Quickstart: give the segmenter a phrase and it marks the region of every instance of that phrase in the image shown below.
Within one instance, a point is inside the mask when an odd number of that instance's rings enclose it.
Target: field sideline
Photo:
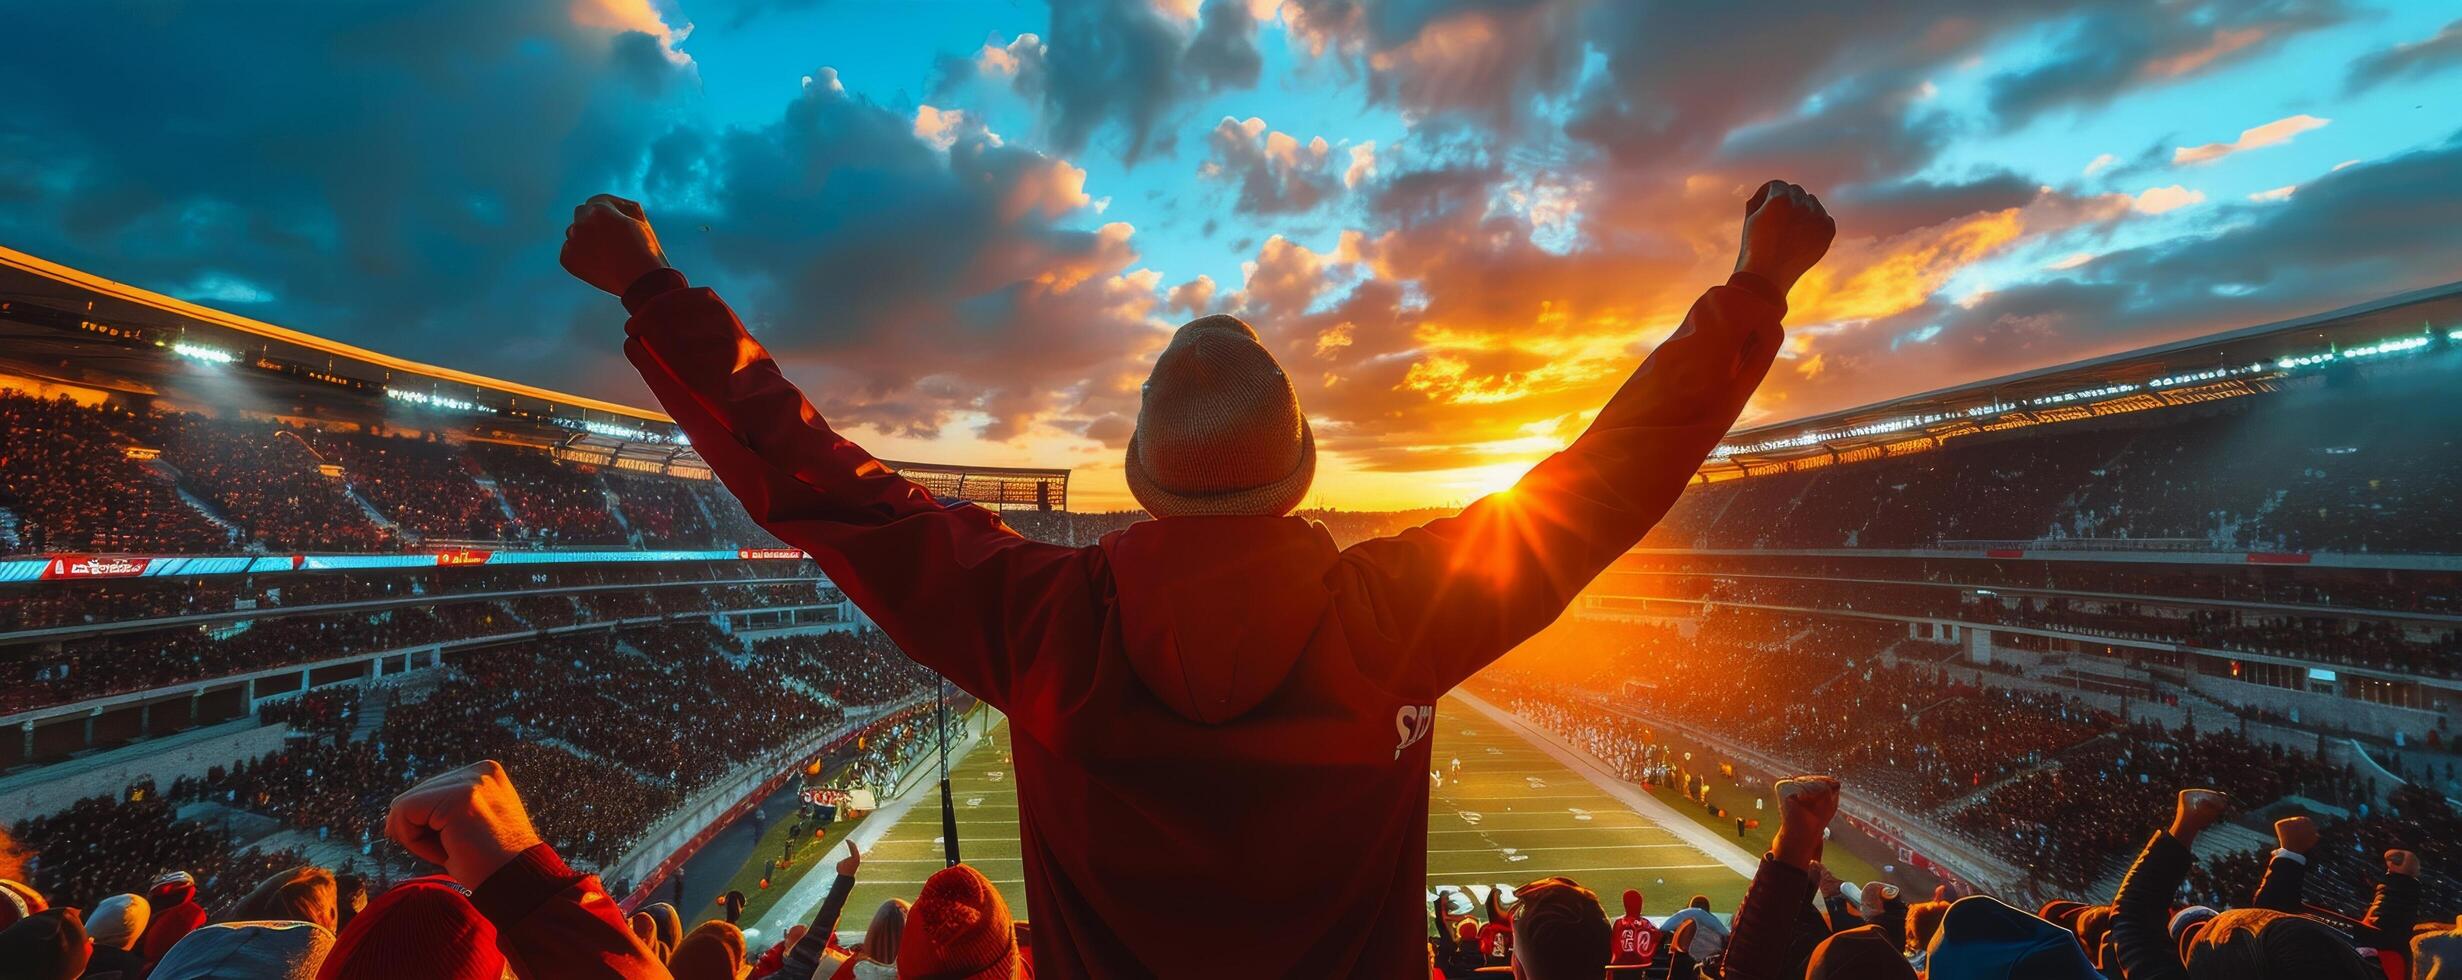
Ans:
[[[1519,884],[1550,875],[1572,876],[1600,893],[1611,914],[1621,913],[1617,898],[1626,887],[1643,890],[1653,917],[1674,911],[1695,893],[1709,896],[1714,911],[1732,911],[1749,881],[1736,867],[1757,858],[1765,839],[1733,843],[1731,824],[1723,841],[1711,817],[1694,820],[1657,796],[1633,804],[1610,794],[1547,748],[1459,697],[1448,696],[1440,705],[1433,755],[1446,778],[1430,793],[1428,887],[1483,890],[1494,883]],[[1007,726],[995,719],[987,736],[969,747],[951,773],[964,859],[990,877],[1017,914],[1028,919],[1016,833],[1018,819]],[[842,932],[860,933],[877,904],[891,897],[911,899],[926,877],[944,864],[936,790],[925,778],[911,807],[856,838],[874,838],[865,848],[864,870],[839,926]],[[812,888],[794,904],[805,917],[821,892]],[[1628,784],[1621,788],[1628,797],[1643,793]]]

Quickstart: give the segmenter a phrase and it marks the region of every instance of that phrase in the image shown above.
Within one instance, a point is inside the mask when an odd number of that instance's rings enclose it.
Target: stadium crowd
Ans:
[[[270,854],[221,861],[164,817],[163,806],[87,802],[54,819],[20,824],[21,841],[55,849],[74,840],[148,845],[85,862],[85,877],[0,881],[0,946],[14,978],[147,975],[162,980],[247,976],[502,978],[604,977],[718,980],[777,977],[1028,978],[1032,934],[979,871],[962,864],[935,871],[912,898],[884,901],[856,944],[843,944],[838,929],[863,860],[850,845],[812,919],[756,953],[733,905],[687,931],[680,909],[657,902],[626,918],[597,879],[562,861],[565,846],[534,825],[530,775],[517,790],[508,770],[491,760],[442,772],[392,798],[378,827],[411,855],[443,872],[391,883]],[[2275,823],[2276,848],[2252,882],[2204,901],[2194,844],[2241,801],[2208,786],[2168,792],[2170,817],[2135,847],[2136,858],[2111,895],[2020,906],[1947,884],[1922,899],[1888,881],[1842,882],[1820,860],[1843,785],[1831,776],[1796,776],[1777,783],[1779,828],[1737,911],[1724,922],[1697,896],[1678,913],[1650,921],[1640,889],[1623,892],[1624,917],[1611,920],[1597,893],[1571,878],[1551,877],[1485,893],[1484,905],[1439,892],[1431,909],[1426,957],[1431,980],[1462,980],[1498,966],[1530,980],[1590,980],[1616,968],[1680,980],[1966,980],[1970,978],[2352,980],[2443,976],[2462,954],[2462,924],[2421,923],[2422,853],[2401,846],[2369,851],[2365,906],[2324,906],[2310,887],[2327,852],[2346,843],[2300,816]],[[2167,807],[2121,815],[2143,836]],[[415,968],[387,958],[417,955]]]
[[[2084,422],[1955,438],[1929,451],[1712,484],[1688,493],[1644,541],[1649,548],[1925,548],[1945,542],[2089,539],[2173,542],[2195,550],[2241,550],[2462,553],[2462,521],[2447,504],[2462,487],[2462,455],[2449,451],[2458,417],[2435,372],[2417,372],[2350,386],[2327,386]]]
[[[309,663],[357,654],[525,633],[583,623],[679,616],[711,611],[766,609],[830,602],[809,580],[767,585],[741,584],[593,590],[564,595],[526,595],[502,602],[477,600],[404,605],[382,610],[247,619],[237,622],[134,631],[18,648],[28,654],[0,660],[0,711],[12,711],[294,664]]]

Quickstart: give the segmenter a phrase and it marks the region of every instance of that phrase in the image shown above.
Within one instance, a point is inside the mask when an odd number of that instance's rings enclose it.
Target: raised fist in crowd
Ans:
[[[2220,820],[2228,803],[2228,796],[2219,790],[2199,788],[2183,789],[2178,795],[2174,819],[2169,829],[2170,835],[2184,845],[2189,843],[2202,831]]]
[[[1784,293],[1827,252],[1837,227],[1817,197],[1795,184],[1774,180],[1762,185],[1748,201],[1736,271],[1754,273]]]
[[[560,254],[560,264],[572,275],[595,288],[620,297],[640,276],[668,265],[656,235],[639,203],[607,194],[599,194],[577,207]]]
[[[2422,861],[2414,851],[2396,849],[2387,851],[2384,856],[2386,868],[2391,873],[2417,878],[2420,873]]]
[[[417,785],[393,799],[386,821],[386,834],[418,857],[441,866],[458,883],[475,890],[496,871],[541,840],[504,768],[495,760],[485,760],[436,776]]]
[[[2306,815],[2296,815],[2276,821],[2275,828],[2279,848],[2305,856],[2319,841],[2319,832],[2313,820]]]
[[[1834,777],[1823,775],[1808,775],[1788,778],[1777,782],[1775,789],[1780,801],[1781,824],[1772,846],[1773,855],[1782,862],[1809,870],[1820,857],[1826,828],[1835,815],[1839,805],[1840,782]]]

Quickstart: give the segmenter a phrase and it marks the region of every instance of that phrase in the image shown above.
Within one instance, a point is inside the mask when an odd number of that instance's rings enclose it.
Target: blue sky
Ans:
[[[1076,466],[1084,504],[1126,505],[1118,465],[1144,369],[1178,321],[1219,310],[1249,318],[1293,373],[1327,455],[1313,503],[1365,507],[1464,503],[1564,442],[1731,260],[1743,194],[1770,176],[1805,183],[1839,216],[1839,246],[1795,292],[1785,359],[1747,413],[1764,422],[2326,308],[2451,279],[2462,266],[2461,24],[2450,4],[2354,0],[1913,2],[1888,5],[1623,3],[1606,0],[1104,0],[872,3],[825,0],[436,0],[297,8],[261,20],[214,4],[108,2],[28,9],[20,35],[53,38],[0,65],[17,105],[0,123],[0,243],[282,324],[452,366],[646,404],[617,347],[619,311],[558,273],[553,254],[572,203],[608,189],[644,200],[680,268],[727,294],[833,420],[886,456]]]

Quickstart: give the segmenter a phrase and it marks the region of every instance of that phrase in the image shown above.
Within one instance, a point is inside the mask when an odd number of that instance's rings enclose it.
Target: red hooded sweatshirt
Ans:
[[[1637,890],[1627,889],[1623,895],[1625,915],[1612,923],[1612,936],[1611,965],[1646,965],[1651,963],[1660,938],[1656,928],[1642,915],[1643,897]]]
[[[1012,726],[1025,882],[1035,932],[1034,969],[1045,977],[1412,976],[1425,968],[1425,842],[1434,705],[1447,690],[1552,621],[1599,571],[1634,545],[1675,500],[1765,373],[1780,339],[1781,294],[1750,274],[1710,291],[1568,449],[1537,465],[1515,488],[1422,527],[1340,550],[1323,527],[1295,517],[1198,517],[1145,521],[1079,549],[1027,540],[975,505],[946,506],[829,428],[715,293],[662,269],[628,289],[627,355],[703,457],[761,526],[803,550],[910,656],[1007,714]],[[1286,884],[1285,933],[1274,943],[1230,942],[1218,917],[1188,914],[1188,902],[1241,891],[1260,881]]]

